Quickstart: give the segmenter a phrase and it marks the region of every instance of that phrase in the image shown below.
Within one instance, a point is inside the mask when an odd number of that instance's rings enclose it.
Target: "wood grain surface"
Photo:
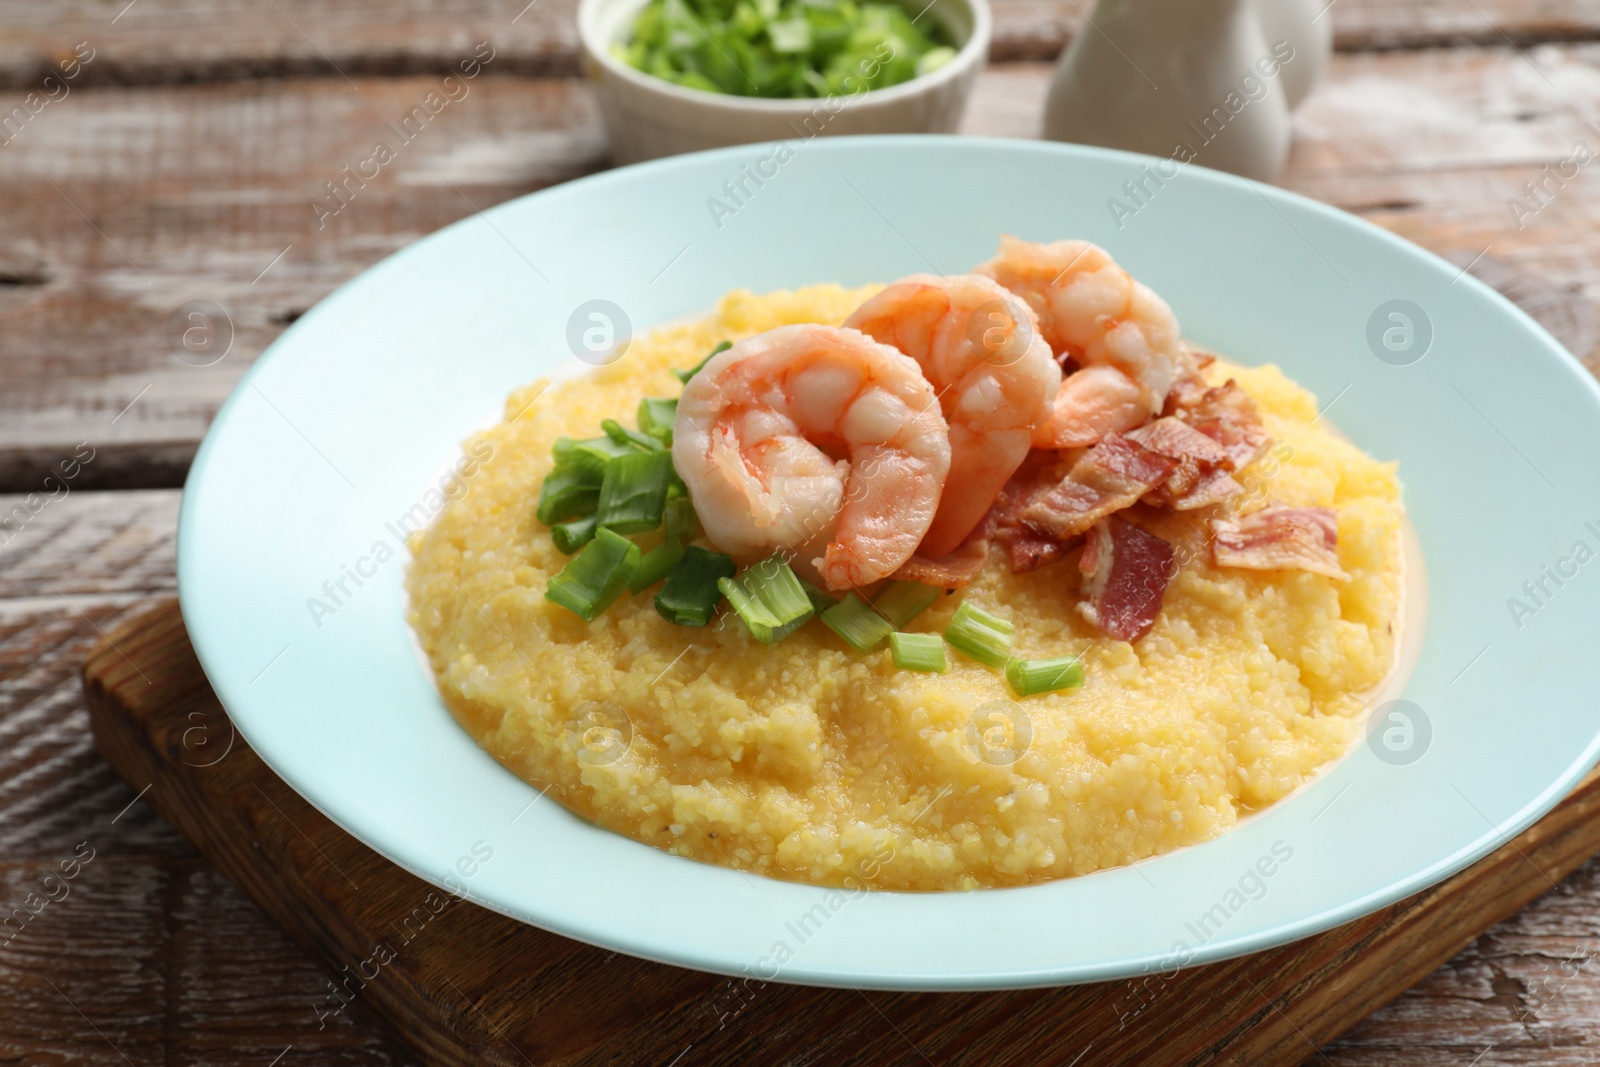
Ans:
[[[0,948],[0,1062],[36,1064],[321,1064],[410,1062],[356,1006],[319,1029],[308,1007],[324,988],[324,972],[107,768],[93,750],[77,670],[100,634],[171,591],[178,484],[210,416],[247,363],[291,320],[374,260],[473,210],[607,165],[592,95],[578,79],[570,0],[354,0],[12,0],[0,6],[0,114],[83,41],[96,50],[68,97],[47,105],[0,153],[0,495],[0,570],[0,904],[14,909],[85,842],[97,852],[61,899]],[[1580,141],[1600,143],[1584,122],[1600,114],[1600,5],[1593,0],[1339,0],[1330,8],[1339,47],[1327,81],[1298,114],[1288,187],[1361,214],[1471,269],[1534,309],[1594,369],[1600,280],[1600,197],[1587,170],[1519,229],[1506,202]],[[1600,1063],[1600,864],[1590,862],[1307,1061],[1341,1066]],[[1033,136],[1050,60],[1079,25],[1088,0],[996,0],[995,64],[984,73],[965,128],[972,133]],[[309,203],[381,126],[481,39],[498,50],[470,97],[324,231],[315,230]],[[191,367],[173,356],[165,326],[177,305],[198,298],[220,303],[234,322],[234,346],[215,366]],[[85,443],[95,451],[63,492],[44,480]],[[785,1048],[761,1047],[750,1063],[800,1064]]]
[[[792,1063],[1024,1065],[1081,1061],[1107,1065],[1208,1064],[1290,1067],[1458,952],[1485,928],[1544,892],[1600,848],[1600,771],[1587,778],[1554,812],[1478,864],[1423,893],[1344,926],[1270,952],[1213,965],[1088,986],[985,994],[902,994],[806,988],[684,971],[577,944],[476,907],[401,871],[346,834],[278,779],[235,733],[198,667],[175,601],[166,601],[106,634],[83,671],[97,748],[133,788],[148,788],[144,798],[336,976],[329,993],[312,1005],[319,1022],[361,1002],[431,1065],[673,1063],[693,1051],[699,1064],[724,1067],[774,1059]]]

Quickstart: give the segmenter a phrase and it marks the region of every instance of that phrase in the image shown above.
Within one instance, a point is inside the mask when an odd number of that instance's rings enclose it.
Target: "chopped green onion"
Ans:
[[[769,41],[774,52],[782,54],[803,54],[810,51],[812,44],[811,25],[802,17],[769,22],[766,28]]]
[[[957,55],[956,49],[946,46],[939,46],[931,49],[918,58],[915,67],[915,75],[920,77],[944,66]]]
[[[641,431],[659,440],[668,446],[671,446],[676,416],[677,400],[652,397],[646,397],[640,400],[637,416],[637,420]]]
[[[803,579],[799,579],[802,588],[811,602],[815,613],[819,615],[839,603],[839,599],[834,597]]]
[[[855,592],[851,592],[839,603],[821,613],[821,620],[850,646],[861,652],[867,652],[877,647],[894,629],[893,625]]]
[[[1011,622],[979,609],[969,601],[964,601],[958,608],[943,636],[951,645],[976,660],[996,669],[1005,668],[1012,642],[1013,627]]]
[[[539,521],[548,526],[593,512],[600,497],[601,486],[599,480],[591,478],[587,473],[565,466],[557,466],[544,478],[536,514]]]
[[[596,516],[591,514],[574,520],[551,527],[552,538],[557,548],[564,554],[571,555],[594,538],[597,528]]]
[[[601,424],[603,431],[616,444],[631,444],[641,449],[651,451],[663,449],[663,442],[656,438],[624,427],[613,419],[604,419]]]
[[[684,383],[686,384],[715,356],[732,347],[732,342],[725,340],[716,345],[695,367],[687,371],[674,370],[674,374]]]
[[[944,590],[918,582],[897,580],[889,582],[873,599],[873,606],[897,629],[902,628],[938,600]]]
[[[735,578],[720,579],[717,585],[757,641],[769,644],[782,639],[812,617],[814,609],[798,578],[781,555],[776,554],[745,570]]]
[[[598,522],[600,526],[623,534],[638,533],[655,529],[661,525],[672,461],[670,453],[663,451],[653,451],[620,456],[608,462],[598,494]]]
[[[948,668],[943,642],[937,634],[904,633],[896,631],[889,636],[892,659],[899,669],[925,672],[944,673]]]
[[[638,546],[623,536],[603,528],[597,531],[595,538],[567,563],[565,567],[548,581],[545,598],[568,609],[590,622],[619,597],[639,567],[641,556]]]
[[[619,60],[651,76],[697,90],[769,98],[799,98],[857,94],[902,83],[937,65],[936,52],[952,53],[953,36],[936,19],[919,19],[920,3],[907,7],[878,0],[648,0],[611,51]]]
[[[607,436],[577,441],[564,437],[558,438],[552,450],[558,466],[566,466],[590,477],[596,486],[600,484],[606,464],[612,459],[639,451],[638,447],[630,442],[618,443]]]
[[[664,579],[674,570],[684,555],[684,548],[681,542],[674,538],[669,538],[660,545],[643,555],[638,569],[629,585],[630,592],[636,594]]]
[[[685,544],[693,540],[699,531],[699,523],[691,501],[686,495],[673,497],[669,486],[669,496],[664,509],[664,533],[669,538],[676,538]]]
[[[1081,687],[1084,682],[1084,673],[1081,661],[1076,655],[1038,660],[1011,660],[1006,664],[1005,671],[1007,679],[1014,691],[1021,697],[1047,692]]]
[[[695,546],[685,548],[683,557],[655,598],[656,610],[670,622],[687,626],[704,626],[708,624],[721,597],[718,580],[732,577],[736,571],[736,565],[730,556]]]

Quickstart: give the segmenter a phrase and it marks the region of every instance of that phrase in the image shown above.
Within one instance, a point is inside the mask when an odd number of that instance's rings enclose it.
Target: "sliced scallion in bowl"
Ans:
[[[617,59],[643,72],[688,88],[740,96],[787,99],[849,95],[896,85],[936,70],[957,55],[951,36],[933,17],[914,16],[896,3],[850,0],[650,0],[635,19],[630,37],[612,47]]]

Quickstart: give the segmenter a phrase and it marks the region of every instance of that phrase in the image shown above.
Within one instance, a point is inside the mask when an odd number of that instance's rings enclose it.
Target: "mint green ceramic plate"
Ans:
[[[944,138],[867,138],[797,143],[779,165],[770,146],[742,147],[614,171],[523,198],[446,228],[367,271],[295,323],[252,368],[207,435],[188,482],[180,525],[179,578],[184,615],[208,676],[246,739],[287,781],[350,832],[419,876],[458,888],[483,905],[574,938],[663,962],[789,981],[890,988],[971,989],[1101,980],[1264,949],[1341,923],[1434,883],[1492,850],[1552,806],[1596,760],[1600,654],[1600,396],[1588,374],[1528,317],[1468,275],[1370,224],[1289,194],[1191,166],[1129,212],[1107,206],[1150,159],[1112,152],[1032,143]],[[1401,717],[1385,707],[1379,731],[1315,783],[1216,841],[1115,871],[1023,889],[918,895],[875,893],[849,899],[680,859],[583,823],[483,755],[444,710],[409,641],[396,527],[510,389],[571,362],[568,321],[587,301],[610,300],[639,328],[708,309],[725,290],[891,279],[914,271],[960,272],[990,254],[1000,233],[1093,239],[1169,300],[1189,336],[1246,364],[1275,361],[1330,405],[1329,417],[1371,455],[1398,460],[1429,580],[1429,618]],[[351,569],[332,614],[311,610]]]

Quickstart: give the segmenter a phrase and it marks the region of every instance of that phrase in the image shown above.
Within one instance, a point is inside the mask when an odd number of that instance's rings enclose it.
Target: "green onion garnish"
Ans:
[[[672,464],[671,454],[663,450],[623,455],[608,461],[598,495],[597,520],[600,526],[624,534],[644,532],[661,526]]]
[[[1084,682],[1084,673],[1081,661],[1076,655],[1038,660],[1010,660],[1005,667],[1006,676],[1013,690],[1021,697],[1047,692],[1081,687]]]
[[[663,448],[663,441],[640,432],[628,429],[612,419],[604,419],[601,423],[602,430],[614,442],[620,445],[630,444],[642,449],[651,451]]]
[[[677,401],[673,399],[648,397],[641,399],[636,418],[641,431],[659,440],[670,448],[676,417]]]
[[[551,527],[552,538],[557,548],[564,554],[571,555],[594,538],[597,527],[596,515],[591,514],[574,520]]]
[[[902,628],[938,600],[943,591],[936,587],[917,582],[893,580],[873,598],[873,606],[897,629]]]
[[[664,533],[669,538],[677,538],[686,545],[699,533],[699,523],[691,501],[687,496],[672,497],[669,484],[669,496],[664,509]]]
[[[603,528],[597,531],[595,538],[567,563],[565,567],[550,579],[545,592],[545,598],[568,609],[590,622],[619,597],[639,567],[641,556],[638,546],[623,536]]]
[[[716,345],[695,367],[687,371],[674,370],[674,373],[685,385],[716,355],[732,347],[732,342],[725,340]]]
[[[600,481],[583,472],[567,466],[557,466],[544,478],[536,514],[541,524],[550,525],[594,512],[600,495]]]
[[[918,58],[915,67],[915,75],[919,77],[932,72],[944,66],[957,55],[956,49],[947,46],[938,46],[928,51]]]
[[[906,7],[877,0],[649,0],[633,19],[631,31],[611,49],[616,58],[647,74],[692,89],[754,97],[799,98],[853,94],[900,84],[948,60],[954,40],[937,19],[918,19],[920,3]]]
[[[951,645],[976,660],[996,669],[1005,668],[1012,643],[1013,627],[1011,622],[979,609],[970,602],[964,601],[958,608],[943,636]]]
[[[719,579],[730,578],[736,573],[736,565],[730,556],[695,546],[685,548],[683,557],[655,598],[656,610],[670,622],[687,626],[704,626],[708,624],[722,595],[718,585]]]
[[[836,605],[822,612],[820,616],[823,622],[850,646],[861,652],[867,652],[877,647],[894,629],[893,625],[855,592],[851,592]]]
[[[684,548],[681,542],[674,538],[669,538],[660,545],[643,555],[638,569],[629,584],[629,591],[636,594],[664,579],[674,570],[684,555]]]
[[[606,435],[595,438],[577,441],[563,437],[558,439],[553,448],[553,454],[558,466],[566,466],[591,478],[597,487],[602,479],[605,466],[611,459],[639,451],[638,447],[630,442],[618,443]]]
[[[904,633],[896,631],[889,636],[892,659],[899,669],[926,672],[943,673],[948,670],[943,641],[937,634]]]
[[[769,644],[782,639],[810,619],[814,613],[811,602],[798,578],[781,555],[776,554],[745,570],[735,578],[719,579],[718,586],[757,641]]]
[[[803,579],[799,579],[802,588],[811,602],[815,613],[820,616],[823,612],[839,603],[839,599]]]

